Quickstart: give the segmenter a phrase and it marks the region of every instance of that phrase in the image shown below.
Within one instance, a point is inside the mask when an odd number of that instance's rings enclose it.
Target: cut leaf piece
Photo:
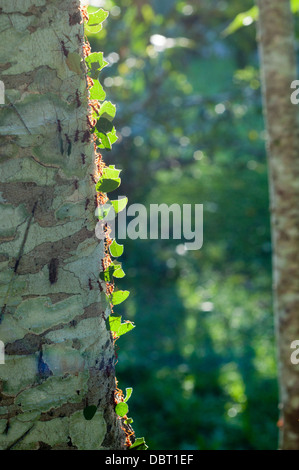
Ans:
[[[112,121],[115,116],[116,112],[116,106],[111,103],[112,102],[106,101],[101,105],[99,112],[99,116],[101,116],[109,121]]]
[[[124,421],[126,425],[127,424],[132,424],[133,423],[133,419],[131,418],[129,418]]]
[[[116,240],[113,240],[113,241],[109,248],[110,248],[110,252],[113,257],[119,257],[123,254],[124,248],[124,246],[117,243]]]
[[[88,33],[93,33],[93,34],[97,33],[102,30],[102,25],[101,23],[107,18],[109,14],[108,12],[103,10],[104,9],[100,9],[94,13],[90,13],[89,16],[89,20],[85,28]]]
[[[125,271],[124,273],[123,269],[119,268],[120,269],[115,269],[114,273],[113,271],[113,276],[116,278],[121,278],[125,277]]]
[[[118,261],[114,260],[112,264],[113,264],[114,268],[113,276],[117,278],[123,278],[125,275],[125,273],[122,268],[122,264]]]
[[[112,205],[114,209],[115,213],[118,213],[122,211],[126,206],[128,202],[128,198],[126,197],[122,197],[124,198],[120,198],[117,200],[110,200],[110,202]]]
[[[111,151],[112,147],[111,143],[109,139],[105,133],[97,132],[96,133],[96,134],[100,140],[99,148],[104,148]]]
[[[114,126],[113,129],[109,132],[107,133],[107,137],[108,137],[111,144],[112,145],[118,140],[118,136],[116,134],[116,130]]]
[[[125,334],[135,328],[135,325],[131,322],[127,322],[121,323],[121,316],[118,316],[118,317],[110,315],[109,318],[109,323],[110,331],[111,331],[115,332],[117,336],[121,336]]]
[[[103,57],[103,53],[101,52],[94,52],[85,58],[85,61],[87,65],[88,69],[88,75],[93,79],[98,79],[99,72],[109,63],[105,61]]]
[[[102,101],[105,99],[106,95],[105,91],[104,91],[102,86],[98,80],[94,79],[94,84],[90,90],[90,99],[94,99]]]
[[[121,171],[122,170],[116,169],[114,165],[110,165],[109,167],[105,167],[103,170],[103,175],[101,176],[108,178],[118,178]]]
[[[133,388],[126,388],[126,397],[124,399],[125,404],[127,401],[128,401],[132,394],[133,390]]]
[[[105,133],[105,134],[113,130],[113,125],[110,120],[109,120],[105,117],[100,117],[97,122],[96,125],[96,130],[97,128],[98,132]]]
[[[128,410],[129,409],[127,404],[123,402],[121,402],[117,404],[115,408],[115,411],[118,416],[123,417],[127,414]]]
[[[133,444],[129,447],[129,450],[133,449],[136,450],[147,450],[148,448],[148,446],[146,445],[144,437],[140,438],[137,438]]]
[[[106,282],[110,282],[112,281],[112,277],[115,270],[115,267],[112,265],[111,265],[104,271],[100,272],[100,279],[101,279]]]
[[[120,186],[121,180],[120,178],[112,179],[106,179],[102,177],[98,182],[96,186],[96,190],[98,191],[105,192],[110,192],[116,189]]]
[[[125,300],[126,300],[130,293],[131,292],[127,291],[117,290],[119,291],[114,291],[109,297],[110,300],[113,305],[117,305],[121,303]]]

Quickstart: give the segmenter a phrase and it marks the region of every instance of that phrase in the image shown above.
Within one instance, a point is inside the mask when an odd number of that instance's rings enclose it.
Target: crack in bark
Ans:
[[[28,133],[31,135],[31,133],[22,117],[16,107],[14,103],[13,104],[7,96],[6,97],[8,100],[10,104],[8,105],[11,106],[13,108],[21,121]]]
[[[31,431],[35,426],[35,424],[33,424],[29,429],[9,446],[4,450],[12,450],[15,445],[16,445],[24,439]]]
[[[23,254],[25,245],[28,237],[28,235],[32,220],[33,220],[35,211],[38,203],[38,201],[35,201],[30,215],[28,221],[26,229],[24,235],[16,261],[11,279],[9,283],[3,306],[2,305],[0,316],[0,324],[2,320],[2,316],[4,315],[6,308],[8,299],[10,294],[11,288],[15,279],[17,272],[18,267]]]

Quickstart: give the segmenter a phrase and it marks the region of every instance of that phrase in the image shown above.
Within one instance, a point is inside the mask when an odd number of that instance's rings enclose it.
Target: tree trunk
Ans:
[[[0,255],[1,275],[0,279],[1,311],[0,339],[5,345],[5,365],[0,365],[0,449],[76,449],[80,450],[124,448],[125,436],[114,410],[114,393],[115,387],[113,339],[105,321],[110,312],[110,306],[97,282],[103,255],[103,244],[95,236],[95,190],[92,175],[94,171],[94,146],[87,126],[88,102],[85,68],[83,58],[83,26],[79,0],[0,0],[0,74],[5,87],[5,104],[0,107],[1,154],[0,159]],[[92,419],[86,419],[86,408],[94,404],[98,408]]]
[[[258,0],[257,3],[260,11],[258,37],[260,45],[264,105],[268,136],[269,177],[271,198],[271,213],[273,248],[273,281],[276,325],[278,341],[281,422],[280,449],[299,449],[299,374],[298,367],[292,364],[290,358],[292,352],[290,348],[292,342],[299,339],[299,173],[299,157],[298,108],[291,103],[291,82],[296,79],[296,68],[293,21],[289,0]]]

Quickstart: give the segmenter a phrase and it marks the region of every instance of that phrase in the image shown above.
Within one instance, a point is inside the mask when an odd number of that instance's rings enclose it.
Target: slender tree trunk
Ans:
[[[83,24],[78,0],[0,0],[0,78],[4,82],[6,103],[0,107],[0,128],[1,140],[0,163],[0,280],[1,312],[0,339],[5,345],[5,365],[0,365],[0,449],[123,449],[125,436],[114,411],[114,392],[115,386],[113,341],[105,323],[110,307],[97,282],[103,255],[103,245],[95,236],[95,190],[91,175],[94,171],[94,150],[87,125],[88,106],[85,69],[83,58]],[[86,419],[86,406],[97,405],[97,411],[92,419]]]
[[[298,366],[292,364],[290,358],[292,352],[290,348],[292,341],[299,339],[299,157],[298,108],[290,102],[291,91],[290,86],[292,81],[296,79],[296,68],[293,21],[289,0],[256,0],[260,11],[258,37],[260,46],[264,104],[268,135],[268,149],[273,249],[273,274],[275,313],[278,341],[281,421],[280,449],[299,449],[299,373]]]

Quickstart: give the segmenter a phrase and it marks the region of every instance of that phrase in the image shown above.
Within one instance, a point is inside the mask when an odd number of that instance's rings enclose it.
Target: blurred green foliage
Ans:
[[[104,0],[98,5],[110,11],[108,22],[100,33],[89,36],[93,51],[102,50],[109,65],[101,73],[101,80],[109,100],[117,104],[116,126],[119,138],[110,153],[105,152],[106,163],[122,168],[122,185],[112,196],[126,194],[130,203],[181,203],[204,204],[204,245],[200,251],[185,251],[181,242],[170,240],[124,240],[125,252],[122,258],[126,278],[117,280],[117,287],[131,290],[131,296],[114,311],[137,324],[136,329],[118,340],[117,375],[121,389],[131,385],[135,389],[129,404],[136,436],[144,435],[150,449],[277,449],[277,384],[271,290],[271,248],[267,173],[255,25],[242,28],[228,36],[223,32],[240,12],[251,9],[253,1],[215,0],[200,2],[183,0]]]

